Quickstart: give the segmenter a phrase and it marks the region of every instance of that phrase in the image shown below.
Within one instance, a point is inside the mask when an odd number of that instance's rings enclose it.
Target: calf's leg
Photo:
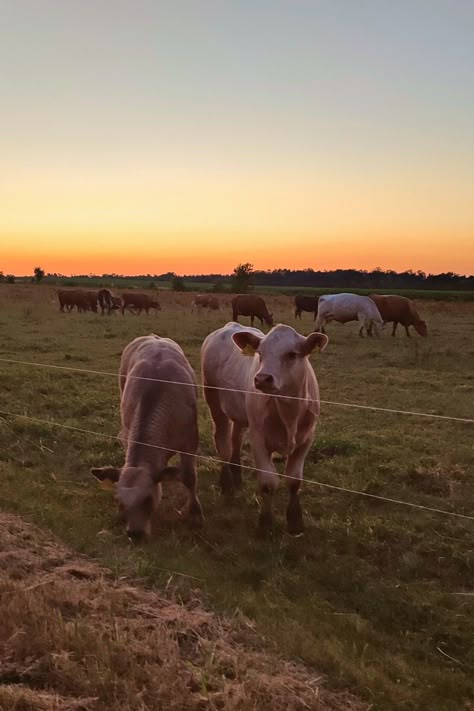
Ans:
[[[286,513],[288,533],[295,535],[302,533],[304,528],[303,514],[300,501],[299,494],[303,477],[304,462],[307,454],[311,446],[311,439],[308,442],[300,446],[288,457],[285,472],[289,495],[289,500]]]
[[[204,395],[210,411],[214,425],[214,441],[216,449],[220,459],[229,462],[232,455],[231,430],[231,421],[223,411],[220,404],[220,398],[219,391],[204,386]],[[230,495],[234,493],[234,481],[230,464],[222,464],[221,469],[220,482],[222,494],[226,495]]]
[[[235,421],[232,426],[231,442],[232,446],[231,462],[232,464],[231,469],[233,481],[233,485],[235,489],[240,489],[242,486],[241,463],[241,447],[244,428]]]
[[[272,530],[274,521],[273,510],[273,497],[278,485],[278,474],[272,459],[272,453],[267,450],[262,439],[254,432],[253,437],[251,434],[251,441],[252,449],[257,471],[258,492],[261,498],[261,507],[258,524],[260,532],[264,534]]]
[[[398,326],[398,322],[396,321],[393,322],[392,337],[394,337],[395,336],[397,327]]]
[[[411,334],[409,332],[409,326],[405,326],[406,333],[407,337],[411,338]]]
[[[181,479],[184,486],[188,489],[189,495],[188,515],[195,524],[198,524],[202,522],[203,518],[202,508],[197,493],[197,477],[196,458],[189,455],[181,455]]]

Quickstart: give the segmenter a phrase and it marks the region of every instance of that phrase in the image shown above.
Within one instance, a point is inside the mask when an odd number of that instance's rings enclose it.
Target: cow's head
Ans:
[[[264,319],[267,324],[268,325],[272,327],[274,323],[273,317],[273,313],[268,313],[268,314]]]
[[[159,300],[152,300],[151,303],[151,307],[156,309],[157,310],[161,310],[161,306],[158,301]]]
[[[161,487],[156,484],[161,479],[161,475],[153,474],[146,468],[125,466],[121,468],[107,466],[109,467],[91,468],[91,474],[103,484],[115,484],[116,495],[124,521],[128,537],[134,542],[139,542],[150,535],[152,515],[158,506],[161,496]]]
[[[249,348],[259,356],[259,367],[254,378],[254,387],[263,393],[289,395],[298,390],[299,384],[303,381],[307,366],[306,359],[314,350],[323,351],[328,342],[328,338],[325,334],[314,332],[306,337],[299,334],[291,327],[279,324],[275,327],[263,338],[250,331],[237,331],[233,336],[234,343],[242,350]]]
[[[420,320],[415,321],[413,325],[415,329],[419,334],[421,336],[425,337],[429,334],[428,333],[427,325],[425,321],[420,319]]]

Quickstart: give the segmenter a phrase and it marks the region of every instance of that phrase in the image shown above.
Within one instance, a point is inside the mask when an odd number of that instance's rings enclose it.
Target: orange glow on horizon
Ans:
[[[355,268],[368,270],[378,267],[400,271],[411,269],[434,273],[452,271],[462,274],[472,274],[474,250],[470,234],[457,238],[458,250],[454,253],[448,235],[405,237],[392,236],[331,237],[319,238],[306,235],[279,234],[275,235],[226,234],[220,235],[192,234],[161,235],[138,237],[101,235],[82,237],[76,235],[66,238],[37,238],[33,240],[22,237],[10,238],[2,255],[1,271],[21,276],[31,274],[35,266],[40,265],[49,273],[74,274],[160,274],[172,271],[181,274],[228,274],[240,262],[250,261],[256,269],[306,269],[323,270]]]

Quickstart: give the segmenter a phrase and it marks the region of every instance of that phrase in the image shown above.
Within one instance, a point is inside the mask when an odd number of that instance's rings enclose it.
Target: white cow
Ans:
[[[251,446],[256,466],[259,491],[262,497],[262,506],[259,522],[262,531],[271,528],[273,523],[272,498],[278,483],[278,475],[272,457],[273,453],[278,453],[284,458],[289,494],[287,513],[288,531],[299,534],[303,528],[303,519],[299,496],[305,458],[313,442],[314,432],[320,409],[318,383],[308,357],[314,349],[322,351],[328,343],[327,335],[312,333],[306,338],[289,326],[278,324],[265,335],[257,328],[246,328],[232,321],[206,338],[201,351],[204,392],[214,423],[214,442],[220,458],[233,464],[222,466],[221,483],[223,493],[232,493],[240,484],[240,451],[243,432],[248,426]]]
[[[161,499],[161,481],[171,474],[180,479],[189,492],[189,513],[197,523],[202,519],[202,510],[197,494],[196,454],[198,443],[196,378],[180,346],[170,339],[152,335],[135,338],[122,352],[119,377],[122,428],[120,433],[126,453],[124,466],[120,467],[104,467],[91,469],[91,473],[101,481],[108,480],[116,484],[117,497],[124,517],[128,536],[137,542],[150,533],[152,516]],[[176,450],[187,453],[180,456],[181,465],[179,470],[166,466]],[[183,382],[187,385],[174,384],[166,381]]]
[[[340,294],[324,295],[319,298],[316,322],[316,329],[324,333],[326,324],[331,321],[337,321],[341,323],[346,323],[352,321],[358,321],[360,325],[359,335],[362,336],[365,327],[368,335],[372,336],[373,330],[378,337],[384,328],[384,323],[380,313],[376,305],[369,297],[348,293],[342,293]]]

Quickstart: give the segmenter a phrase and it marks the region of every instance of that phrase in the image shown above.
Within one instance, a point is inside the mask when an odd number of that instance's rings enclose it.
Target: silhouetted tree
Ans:
[[[254,269],[252,264],[247,262],[248,263],[241,263],[234,268],[231,279],[232,291],[236,293],[247,293],[249,290],[253,282]]]
[[[42,268],[38,266],[39,267],[35,267],[34,272],[34,280],[36,283],[40,283],[44,277],[45,276],[45,272]]]

